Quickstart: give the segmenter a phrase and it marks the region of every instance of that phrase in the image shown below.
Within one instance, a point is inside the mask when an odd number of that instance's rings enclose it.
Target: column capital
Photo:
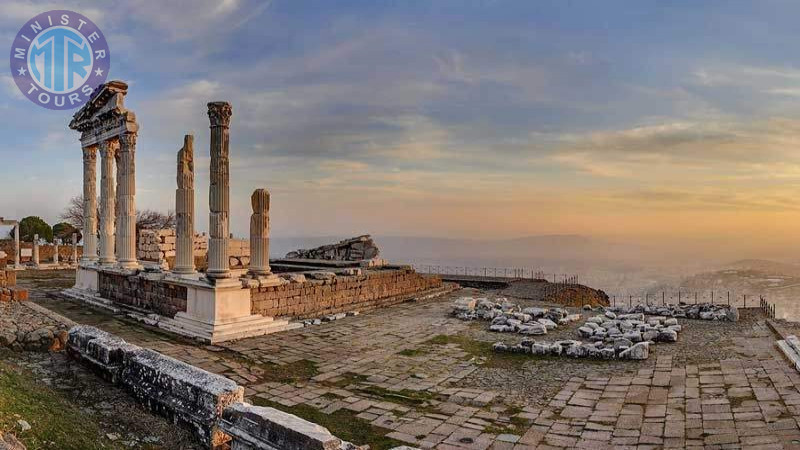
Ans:
[[[208,114],[210,121],[210,127],[229,127],[232,114],[232,105],[228,102],[219,101],[217,102],[211,102],[207,104],[208,108]]]
[[[99,145],[99,150],[101,158],[115,158],[115,155],[118,148],[118,145],[111,141],[102,141]]]
[[[119,147],[122,152],[131,151],[135,150],[136,143],[137,139],[137,133],[125,133],[120,135],[119,136]]]
[[[82,147],[84,160],[96,160],[97,154],[97,147],[95,146]]]

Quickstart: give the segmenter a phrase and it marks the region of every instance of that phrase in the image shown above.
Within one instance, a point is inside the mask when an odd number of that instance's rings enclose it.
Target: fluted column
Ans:
[[[120,145],[118,163],[117,208],[117,223],[116,232],[118,237],[117,242],[117,259],[120,267],[127,268],[137,268],[139,265],[136,258],[136,238],[135,169],[135,155],[137,134],[133,133],[126,133],[119,137]]]
[[[270,195],[266,189],[256,189],[251,196],[251,203],[253,212],[250,221],[250,241],[251,257],[249,273],[256,276],[268,275],[272,273],[269,263],[269,230],[270,226],[269,219]]]
[[[35,234],[33,239],[33,243],[32,256],[33,265],[38,267],[40,265],[39,252],[39,235]]]
[[[71,257],[72,263],[78,264],[77,263],[78,259],[77,258],[77,233],[72,233],[72,259]]]
[[[83,231],[84,249],[82,261],[86,263],[91,263],[97,261],[97,211],[96,188],[96,147],[85,147],[83,150],[83,159],[84,171],[83,175],[84,227]]]
[[[57,265],[59,264],[59,243],[57,239],[54,239],[53,243],[54,251],[53,259],[53,263]]]
[[[115,193],[114,166],[116,149],[110,141],[105,141],[100,144],[99,148],[101,160],[100,223],[99,262],[107,266],[116,262],[115,251],[115,206],[116,200]]]
[[[21,251],[20,246],[19,222],[17,222],[14,229],[14,238],[15,244],[14,248],[15,252],[14,257],[14,263],[16,269],[20,268],[20,255]]]
[[[207,276],[212,279],[225,278],[230,277],[228,248],[229,230],[229,127],[232,114],[232,106],[227,102],[213,102],[208,104],[208,114],[210,121],[211,136],[210,145],[210,176],[209,205],[210,211],[208,265]]]
[[[193,135],[185,135],[184,144],[177,156],[177,183],[175,209],[176,213],[176,257],[173,272],[188,274],[195,272],[194,257],[194,172]]]

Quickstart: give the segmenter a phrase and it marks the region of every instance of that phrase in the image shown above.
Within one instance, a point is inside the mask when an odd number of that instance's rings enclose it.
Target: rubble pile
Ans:
[[[599,315],[589,318],[577,331],[581,338],[595,342],[616,342],[622,340],[633,344],[646,341],[659,342],[676,342],[681,328],[676,318],[656,317],[646,318],[643,313],[622,314],[618,315],[611,311],[606,311],[604,315]]]
[[[682,328],[675,317],[647,317],[643,312],[620,314],[607,310],[602,314],[591,317],[576,330],[581,340],[560,340],[553,342],[546,342],[524,339],[519,343],[514,345],[498,342],[493,345],[493,351],[529,354],[539,356],[561,356],[575,358],[642,360],[649,358],[649,348],[651,344],[663,342],[676,342]],[[546,334],[547,330],[580,319],[579,314],[570,314],[564,309],[526,308],[522,309],[504,299],[497,299],[496,303],[488,300],[465,297],[455,301],[453,312],[456,317],[463,320],[483,319],[493,321],[490,330],[504,332],[515,331],[521,334]]]
[[[544,308],[534,307],[522,308],[504,298],[498,298],[494,302],[484,298],[463,297],[456,300],[453,309],[453,315],[462,320],[484,320],[491,321],[489,331],[500,332],[514,332],[526,335],[545,335],[547,331],[581,319],[580,314],[571,314],[563,308]]]
[[[575,340],[561,340],[553,342],[538,342],[530,339],[526,339],[518,344],[511,346],[501,342],[495,343],[493,347],[494,351],[501,352],[521,353],[542,356],[562,356],[574,358],[616,359],[631,360],[643,360],[649,358],[649,348],[650,342],[640,342],[633,344],[626,340],[621,339],[613,343],[607,343],[600,341],[588,343]]]
[[[681,303],[677,304],[665,305],[660,306],[656,305],[648,305],[638,304],[631,307],[620,306],[614,307],[607,307],[605,311],[609,311],[619,314],[644,314],[648,315],[705,320],[727,321],[734,322],[738,321],[739,317],[738,307],[733,306],[708,303],[690,304]]]
[[[325,260],[354,261],[369,260],[379,257],[380,251],[369,234],[343,240],[335,244],[326,245],[311,249],[300,249],[286,254],[286,258],[291,259],[314,259]]]

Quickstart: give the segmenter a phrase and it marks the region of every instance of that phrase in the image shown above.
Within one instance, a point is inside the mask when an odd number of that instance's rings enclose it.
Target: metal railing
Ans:
[[[412,264],[412,266],[418,273],[473,277],[521,279],[541,279],[552,283],[575,284],[579,284],[579,279],[577,275],[551,273],[533,268],[515,267],[485,267],[463,266],[440,265],[426,264]]]
[[[767,300],[761,295],[757,295],[741,293],[738,294],[734,291],[723,291],[715,290],[699,292],[695,291],[683,291],[680,290],[673,292],[662,291],[661,293],[646,293],[643,295],[609,295],[609,301],[612,306],[633,306],[639,304],[650,306],[662,306],[680,304],[694,304],[707,303],[734,306],[742,308],[754,308],[758,307]],[[774,311],[774,304],[772,308]]]

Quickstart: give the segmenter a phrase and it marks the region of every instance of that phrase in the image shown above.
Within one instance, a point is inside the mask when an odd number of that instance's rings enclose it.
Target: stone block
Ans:
[[[78,325],[69,330],[67,342],[67,352],[83,362],[106,380],[116,383],[120,382],[120,373],[124,363],[125,353],[139,348],[130,344],[117,337],[94,327],[83,325]]]
[[[151,350],[139,349],[126,355],[122,376],[122,385],[152,412],[162,415],[177,423],[182,424],[193,430],[196,436],[204,443],[213,449],[229,440],[218,428],[218,421],[226,407],[243,400],[244,389],[230,379],[211,373]]]
[[[342,441],[331,434],[326,428],[273,408],[255,406],[245,403],[235,403],[224,410],[220,428],[232,438],[231,446],[232,450],[278,449],[285,450],[339,450],[342,446]]]

